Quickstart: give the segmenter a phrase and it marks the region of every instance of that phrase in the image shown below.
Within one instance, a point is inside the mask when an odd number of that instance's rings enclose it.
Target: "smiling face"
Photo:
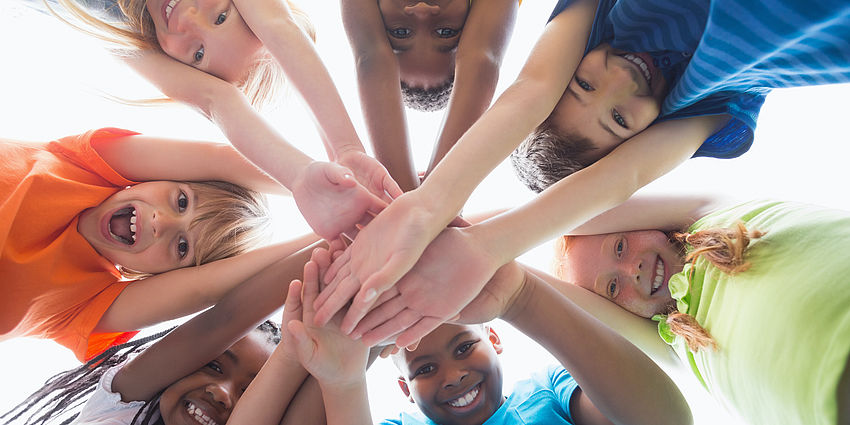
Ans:
[[[377,0],[382,15],[388,38],[398,61],[401,80],[411,87],[431,88],[443,85],[454,75],[455,52],[469,11],[469,2],[465,0],[431,0],[427,1],[405,0]]]
[[[166,181],[152,181],[138,184],[117,192],[95,207],[87,209],[80,215],[77,230],[97,252],[115,264],[140,272],[159,273],[194,264],[194,245],[203,230],[203,224],[190,228],[199,200],[195,192],[185,183]]]
[[[264,53],[260,40],[254,35],[230,0],[147,0],[147,9],[152,18],[156,31],[157,40],[165,53],[177,60],[223,79],[232,83],[238,83],[244,80],[250,69]]]
[[[165,425],[224,425],[238,400],[274,350],[274,344],[268,341],[268,336],[259,331],[253,331],[205,366],[170,385],[162,394],[160,401],[160,411]]]
[[[668,281],[672,275],[682,270],[682,258],[663,232],[655,230],[645,230],[620,233],[569,237],[564,256],[561,261],[563,267],[559,274],[561,278],[598,294],[637,315],[648,318],[658,313],[664,312],[672,300],[668,286]]]
[[[486,421],[501,405],[504,399],[502,392],[502,372],[497,356],[502,350],[498,336],[491,330],[484,330],[479,326],[467,326],[444,324],[422,339],[416,350],[399,353],[396,360],[403,377],[398,380],[403,392],[415,402],[421,411],[433,421],[446,425],[479,425]]]
[[[631,53],[615,49],[605,43],[591,51],[583,58],[560,100],[549,118],[557,129],[592,141],[596,148],[579,160],[587,164],[594,162],[612,150],[621,143],[649,126],[657,117],[668,88],[662,74],[653,64],[651,57],[644,53]]]

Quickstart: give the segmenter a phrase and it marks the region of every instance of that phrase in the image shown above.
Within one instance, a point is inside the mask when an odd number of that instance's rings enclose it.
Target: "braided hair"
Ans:
[[[68,425],[76,419],[85,403],[96,389],[99,381],[106,371],[127,361],[130,357],[145,350],[154,342],[162,338],[174,329],[173,327],[164,331],[112,347],[77,368],[61,372],[48,379],[45,384],[12,409],[0,416],[0,420],[5,424],[10,424],[17,420],[23,420],[22,425],[39,425],[58,422],[62,425]],[[150,425],[155,413],[159,411],[159,398],[164,388],[148,400],[139,408],[130,425]],[[281,331],[279,325],[267,320],[254,329],[267,335],[268,341],[278,345],[281,339]],[[155,424],[162,423],[161,417]]]

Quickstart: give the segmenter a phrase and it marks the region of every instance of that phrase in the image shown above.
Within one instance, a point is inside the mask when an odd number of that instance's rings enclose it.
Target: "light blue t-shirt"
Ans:
[[[521,424],[560,425],[573,425],[572,417],[569,407],[571,399],[578,385],[571,375],[560,365],[552,365],[545,370],[534,374],[530,379],[519,382],[515,385],[514,391],[493,415],[483,425]],[[413,414],[402,413],[399,419],[389,419],[382,421],[380,425],[438,425],[419,412]]]

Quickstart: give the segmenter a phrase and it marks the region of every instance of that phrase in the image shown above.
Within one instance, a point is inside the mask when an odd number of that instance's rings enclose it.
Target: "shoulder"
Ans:
[[[79,416],[75,419],[74,424],[96,423],[100,425],[108,425],[130,424],[133,418],[147,403],[140,401],[123,402],[119,393],[113,391],[112,385],[115,375],[131,360],[129,359],[120,364],[108,369],[101,378],[90,398],[83,407]]]

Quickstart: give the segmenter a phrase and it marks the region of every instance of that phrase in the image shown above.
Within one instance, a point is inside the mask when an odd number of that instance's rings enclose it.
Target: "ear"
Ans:
[[[487,326],[487,329],[489,342],[491,343],[494,349],[497,354],[502,354],[503,348],[499,337],[492,327]]]
[[[401,390],[405,395],[411,403],[415,403],[411,395],[408,385],[406,381],[403,377],[397,377],[397,382]]]

